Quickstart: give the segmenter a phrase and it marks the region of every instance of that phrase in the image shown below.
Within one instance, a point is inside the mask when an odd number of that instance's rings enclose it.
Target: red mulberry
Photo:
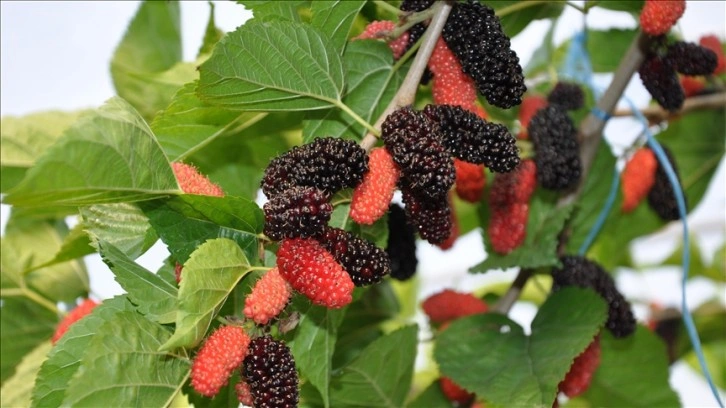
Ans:
[[[205,195],[212,196],[223,197],[224,193],[220,187],[212,182],[205,176],[200,173],[194,166],[178,162],[173,162],[171,165],[176,178],[182,190],[186,194]]]
[[[685,0],[678,0],[674,1],[666,0],[646,0],[640,15],[640,23],[642,31],[651,36],[659,36],[667,33],[683,14],[685,10],[686,4]]]
[[[386,34],[396,27],[396,22],[385,20],[383,21],[371,21],[366,27],[363,33],[353,39],[377,39],[382,38],[381,34]],[[405,52],[407,47],[409,36],[408,32],[404,34],[388,43],[389,46],[396,60],[400,58]]]
[[[632,212],[637,206],[648,194],[655,182],[655,176],[658,165],[657,160],[653,152],[648,148],[640,148],[632,157],[626,165],[621,175],[622,181],[623,202],[621,208],[623,212]]]
[[[575,359],[566,376],[558,386],[559,390],[569,397],[573,398],[585,392],[589,386],[595,371],[600,363],[600,351],[599,334],[586,349],[579,355]]]
[[[247,353],[250,338],[241,327],[233,326],[222,326],[208,337],[194,359],[191,371],[191,384],[195,391],[207,397],[214,397],[227,382],[233,371],[241,365]]]
[[[459,292],[450,289],[446,289],[428,297],[422,304],[422,309],[432,323],[443,324],[465,316],[484,313],[488,312],[488,307],[486,303],[472,294]]]
[[[487,232],[493,250],[500,254],[507,254],[522,245],[526,237],[526,229],[529,211],[529,204],[516,202],[503,207],[492,208],[489,222]]]
[[[263,275],[255,284],[251,292],[245,300],[244,312],[245,316],[253,320],[255,323],[263,325],[278,316],[287,304],[292,294],[288,283],[281,275],[278,268],[273,268]]]
[[[454,163],[456,171],[456,177],[455,186],[458,197],[467,202],[476,203],[480,201],[486,184],[486,177],[484,173],[484,166],[470,163],[455,158]]]
[[[350,209],[350,216],[356,223],[370,225],[372,224],[386,213],[393,196],[400,174],[398,169],[391,156],[385,148],[376,148],[371,151],[369,158],[369,171],[364,178],[362,183],[358,185],[354,191]]]
[[[92,299],[86,299],[79,305],[69,312],[57,326],[51,340],[53,344],[56,344],[72,325],[87,315],[91,313],[94,308],[100,304]]]

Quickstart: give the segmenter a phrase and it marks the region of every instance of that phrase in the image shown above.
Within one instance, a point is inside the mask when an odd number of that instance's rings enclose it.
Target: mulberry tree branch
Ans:
[[[580,124],[578,137],[580,144],[580,158],[582,166],[582,172],[580,182],[577,189],[562,197],[558,203],[558,207],[566,206],[576,201],[581,194],[601,140],[607,120],[612,114],[626,87],[635,73],[645,60],[645,51],[649,46],[651,39],[640,32],[633,41],[618,67],[610,84],[604,94],[597,102],[596,106]],[[493,307],[493,311],[498,313],[507,314],[520,295],[522,290],[533,271],[525,268],[521,270],[508,290]]]
[[[396,94],[374,125],[375,129],[380,130],[382,124],[387,116],[399,107],[409,105],[414,102],[416,93],[422,76],[427,66],[428,61],[439,38],[452,7],[446,2],[442,1],[436,3],[433,7],[433,17],[421,41],[421,45],[401,86]],[[363,139],[360,144],[366,151],[370,151],[376,142],[376,137],[373,133],[369,132]]]
[[[656,105],[646,107],[639,112],[648,119],[651,123],[658,122],[696,110],[721,109],[726,105],[726,92],[720,92],[718,93],[693,97],[686,99],[681,109],[676,112],[670,112]],[[618,109],[613,113],[613,117],[626,117],[633,116],[634,112],[629,109]]]

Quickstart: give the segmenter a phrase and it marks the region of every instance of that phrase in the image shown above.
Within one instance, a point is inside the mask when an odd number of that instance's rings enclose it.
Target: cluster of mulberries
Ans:
[[[609,305],[608,316],[606,327],[615,337],[624,337],[633,333],[636,327],[636,323],[629,303],[617,289],[613,278],[598,264],[583,257],[575,256],[565,256],[561,258],[562,268],[552,268],[553,285],[552,290],[557,291],[564,287],[572,286],[592,289],[600,295]]]
[[[418,263],[416,255],[416,240],[414,227],[409,224],[404,209],[397,204],[391,204],[388,213],[388,240],[386,250],[390,260],[391,276],[398,280],[406,280],[410,278],[415,274]]]
[[[529,159],[523,161],[514,172],[496,175],[489,194],[490,219],[487,228],[487,233],[492,250],[500,254],[506,254],[520,246],[526,238],[526,229],[529,212],[529,201],[536,188],[537,167],[534,161]]]
[[[709,75],[716,71],[719,61],[718,55],[710,49],[698,44],[678,41],[666,46],[662,46],[665,39],[659,39],[647,55],[645,60],[639,69],[641,80],[645,88],[658,103],[666,110],[675,111],[682,107],[686,94],[677,73],[689,76]]]
[[[570,82],[565,82],[559,81],[548,95],[547,101],[552,105],[557,105],[565,110],[576,110],[582,108],[585,102],[585,96],[583,90],[578,84]]]
[[[250,342],[247,355],[244,359],[244,363],[242,371],[242,376],[248,386],[253,402],[253,406],[257,408],[288,407],[296,407],[298,403],[298,378],[294,359],[289,349],[283,342],[275,340],[268,335],[254,339]]]
[[[443,30],[443,37],[447,44],[458,58],[465,73],[473,79],[479,91],[487,100],[491,104],[501,108],[508,108],[521,104],[522,96],[526,90],[524,79],[517,55],[511,48],[510,40],[503,31],[499,19],[495,14],[492,8],[477,1],[471,0],[467,2],[454,3],[448,20]]]
[[[534,145],[538,183],[544,188],[558,191],[570,189],[578,184],[581,174],[581,165],[579,155],[579,145],[577,141],[577,131],[573,122],[566,112],[556,105],[550,105],[537,111],[530,121],[528,129],[529,137]]]

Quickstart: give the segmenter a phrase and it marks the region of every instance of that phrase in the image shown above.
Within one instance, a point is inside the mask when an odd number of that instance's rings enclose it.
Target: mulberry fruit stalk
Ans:
[[[208,337],[194,359],[191,370],[191,384],[194,390],[203,396],[214,397],[226,383],[234,370],[239,368],[247,354],[250,338],[240,326],[222,326]]]

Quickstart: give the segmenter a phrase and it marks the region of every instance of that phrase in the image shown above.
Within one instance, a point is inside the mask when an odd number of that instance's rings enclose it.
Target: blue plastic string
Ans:
[[[598,218],[580,247],[578,253],[581,256],[585,254],[599,234],[606,221],[616,199],[620,183],[620,174],[616,166],[613,172],[613,178],[611,184],[610,190],[605,203],[598,216]]]

